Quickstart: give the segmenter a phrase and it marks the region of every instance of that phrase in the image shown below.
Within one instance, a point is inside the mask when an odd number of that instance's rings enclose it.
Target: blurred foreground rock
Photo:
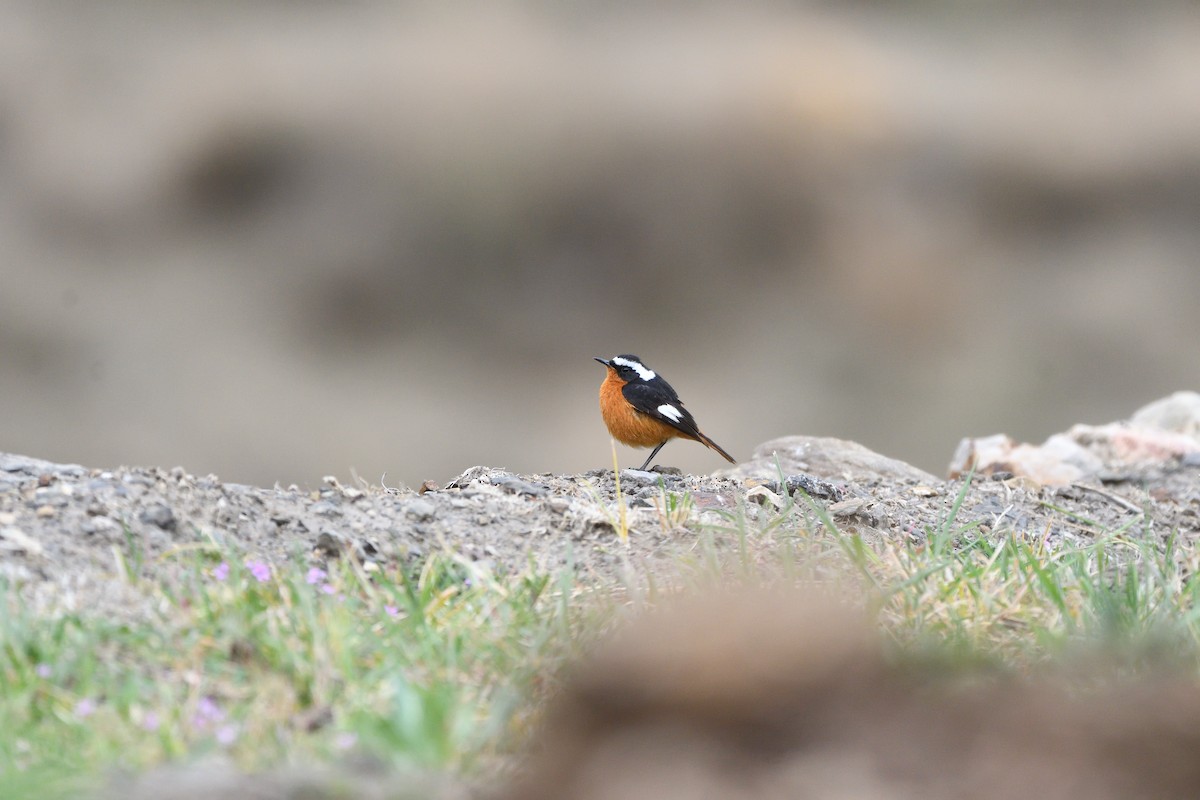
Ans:
[[[677,602],[675,609],[637,621],[582,665],[551,712],[546,731],[534,745],[529,773],[499,796],[504,800],[777,800],[782,797],[821,800],[974,800],[1188,798],[1200,793],[1200,689],[1189,676],[1164,676],[1088,691],[1063,678],[978,681],[961,671],[888,665],[863,622],[828,598],[808,594],[759,592],[739,596],[719,594]]]

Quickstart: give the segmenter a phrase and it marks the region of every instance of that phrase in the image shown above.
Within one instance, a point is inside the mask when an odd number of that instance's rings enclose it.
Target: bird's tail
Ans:
[[[731,463],[736,463],[736,460],[727,452],[712,440],[702,433],[697,431],[699,441],[706,446],[716,451],[728,461]]]

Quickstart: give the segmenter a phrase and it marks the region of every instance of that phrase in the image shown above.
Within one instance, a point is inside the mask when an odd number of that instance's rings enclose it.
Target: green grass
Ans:
[[[50,621],[33,616],[8,591],[0,625],[0,797],[71,795],[82,780],[115,767],[135,772],[160,763],[219,751],[246,769],[365,755],[394,766],[448,769],[469,776],[502,756],[507,741],[518,740],[535,712],[528,699],[582,641],[578,629],[587,616],[575,606],[577,589],[571,582],[535,572],[500,579],[446,554],[429,559],[417,573],[365,574],[356,564],[344,564],[330,575],[295,565],[272,569],[254,563],[199,561],[180,580],[143,587],[160,601],[156,618],[136,625],[73,614]]]
[[[982,531],[976,522],[958,520],[967,482],[944,518],[915,538],[898,536],[870,542],[840,529],[821,507],[807,498],[788,500],[780,510],[752,516],[745,507],[725,515],[726,522],[707,532],[702,559],[692,563],[694,584],[715,579],[829,586],[864,606],[877,621],[884,637],[900,652],[938,651],[1024,670],[1057,659],[1100,651],[1200,672],[1200,548],[1194,540],[1153,534],[1139,517],[1112,531],[1097,530],[1085,545],[1048,548],[1043,531]],[[718,541],[737,557],[720,558]]]
[[[807,584],[842,593],[870,613],[892,651],[1025,671],[1098,649],[1121,655],[1119,668],[1131,673],[1153,665],[1200,671],[1200,550],[1192,540],[1152,533],[1143,518],[1093,536],[1083,545],[1051,549],[1040,531],[988,531],[960,517],[961,494],[942,520],[915,535],[866,540],[839,528],[815,502],[785,498],[783,508],[741,507],[699,526],[692,498],[664,490],[654,522],[686,544],[678,577],[640,575],[639,585],[580,587],[570,571],[494,576],[447,553],[428,558],[416,571],[372,571],[344,561],[326,576],[294,563],[267,568],[227,553],[194,555],[181,577],[138,585],[158,602],[153,618],[134,624],[79,614],[46,620],[22,607],[13,591],[0,593],[0,798],[78,796],[78,788],[116,768],[135,772],[160,764],[219,752],[247,770],[297,763],[335,763],[355,754],[395,767],[447,770],[470,779],[502,773],[513,748],[531,731],[563,665],[630,607],[652,606],[664,594],[717,582]]]

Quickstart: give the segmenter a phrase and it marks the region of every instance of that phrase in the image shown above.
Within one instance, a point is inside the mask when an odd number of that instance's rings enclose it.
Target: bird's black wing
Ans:
[[[683,406],[673,389],[663,381],[648,382],[631,382],[622,387],[622,394],[638,412],[645,414],[669,425],[691,438],[699,439],[701,435],[696,423],[691,414]]]

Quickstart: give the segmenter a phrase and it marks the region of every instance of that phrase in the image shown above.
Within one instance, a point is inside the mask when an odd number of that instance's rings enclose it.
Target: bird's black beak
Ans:
[[[594,361],[595,360],[607,367],[611,366],[609,360],[597,357],[594,357]]]

